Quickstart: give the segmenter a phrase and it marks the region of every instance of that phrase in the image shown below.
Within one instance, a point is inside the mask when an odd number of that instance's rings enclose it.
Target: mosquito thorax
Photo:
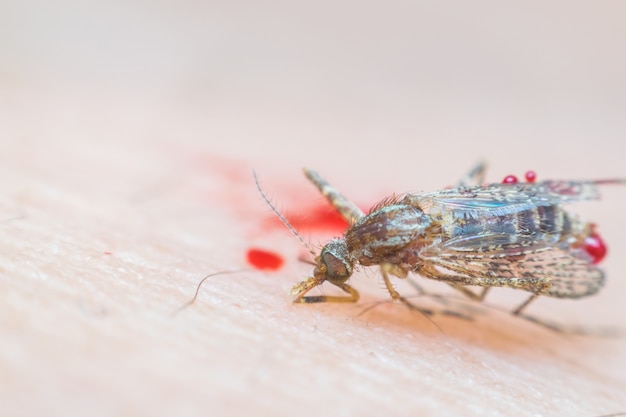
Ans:
[[[316,276],[321,275],[327,280],[334,283],[343,283],[353,274],[353,262],[350,258],[347,246],[343,239],[334,239],[324,246],[317,260],[317,266],[314,272]]]

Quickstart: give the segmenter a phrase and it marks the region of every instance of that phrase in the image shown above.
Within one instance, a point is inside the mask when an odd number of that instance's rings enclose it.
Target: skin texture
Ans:
[[[456,309],[474,320],[437,315],[433,322],[397,303],[392,304],[375,267],[358,271],[350,282],[362,296],[357,304],[292,305],[289,288],[310,276],[313,267],[296,259],[307,251],[281,226],[271,222],[272,214],[256,191],[251,171],[254,167],[270,199],[284,212],[299,212],[325,201],[301,174],[301,166],[313,167],[355,203],[366,206],[391,193],[431,190],[455,183],[480,157],[490,162],[487,178],[493,181],[534,168],[540,178],[624,178],[624,57],[612,53],[626,34],[618,5],[589,9],[560,2],[517,10],[498,9],[495,3],[448,9],[395,3],[386,11],[322,3],[308,10],[279,4],[257,9],[189,4],[187,10],[108,3],[82,9],[71,3],[10,6],[14,22],[6,25],[10,49],[0,81],[0,246],[0,415],[251,415],[590,416],[626,411],[626,338],[562,334],[471,302],[441,304],[424,298],[414,302],[434,308]],[[626,188],[607,187],[600,202],[570,207],[596,223],[611,252],[604,263],[608,282],[597,296],[573,301],[541,298],[526,313],[564,326],[624,333]],[[250,246],[268,249],[285,256],[286,266],[276,273],[249,271],[217,276],[206,281],[195,304],[172,315],[192,297],[197,283],[208,273],[247,267],[244,254]],[[527,294],[499,288],[488,295],[487,302],[508,309],[519,304]],[[318,248],[333,235],[307,230],[302,237]],[[396,289],[408,298],[416,293],[408,284],[393,278]],[[416,278],[430,290],[452,294],[447,287]],[[311,294],[340,294],[327,285]],[[526,28],[544,28],[528,36]],[[568,19],[543,18],[551,13]]]

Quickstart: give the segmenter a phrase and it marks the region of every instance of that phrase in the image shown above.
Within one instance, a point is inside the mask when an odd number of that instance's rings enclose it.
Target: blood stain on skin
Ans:
[[[283,266],[284,262],[283,257],[276,253],[262,249],[256,248],[250,248],[246,253],[246,257],[248,264],[257,269],[262,270],[274,271],[279,270]]]
[[[280,269],[285,262],[283,257],[277,253],[258,248],[255,243],[266,240],[268,233],[285,233],[285,227],[274,213],[268,212],[262,204],[258,204],[258,191],[254,189],[253,167],[249,162],[210,155],[203,155],[195,159],[192,165],[203,171],[201,173],[218,179],[206,188],[204,196],[209,204],[214,205],[218,200],[230,215],[240,220],[246,226],[245,238],[249,240],[249,245],[244,255],[248,264],[259,270],[274,271]],[[290,208],[284,215],[291,225],[300,233],[304,233],[306,239],[315,236],[340,235],[348,228],[348,224],[334,208],[324,201],[314,201],[320,198],[314,189],[301,182],[282,181],[277,188],[275,182],[268,181],[272,192],[282,197],[278,205]],[[276,190],[281,189],[280,193]]]
[[[297,231],[302,232],[337,233],[342,233],[348,227],[347,223],[336,210],[324,203],[324,204],[310,206],[310,207],[297,210],[297,214],[286,214],[286,217],[289,222]],[[280,230],[284,229],[284,225],[280,221],[275,215],[271,214],[265,218],[264,225],[264,229],[275,229]]]

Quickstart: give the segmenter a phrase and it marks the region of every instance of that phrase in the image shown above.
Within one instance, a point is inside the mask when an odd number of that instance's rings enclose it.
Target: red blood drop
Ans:
[[[586,237],[583,244],[583,248],[588,255],[590,255],[594,264],[597,264],[603,260],[607,252],[607,248],[604,242],[601,237],[597,234],[591,234],[590,236]]]
[[[112,255],[112,252],[106,251],[102,253],[106,254],[104,255]]]
[[[502,183],[505,184],[514,184],[518,183],[518,180],[516,176],[512,175],[508,175],[503,179]]]
[[[253,248],[248,250],[246,254],[247,262],[252,266],[258,269],[263,270],[277,270],[281,268],[284,262],[283,258],[279,255],[275,253],[260,249]]]
[[[535,182],[536,178],[536,173],[537,172],[530,170],[525,173],[525,178],[527,182],[531,183]]]

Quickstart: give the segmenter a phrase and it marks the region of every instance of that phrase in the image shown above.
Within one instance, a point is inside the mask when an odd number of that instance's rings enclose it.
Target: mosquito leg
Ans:
[[[481,294],[477,295],[466,288],[462,292],[466,294],[472,293],[477,300],[484,298],[488,289],[492,287],[506,287],[530,291],[534,293],[531,297],[520,306],[513,311],[513,315],[519,315],[524,308],[531,302],[550,288],[550,281],[546,278],[498,278],[482,276],[475,277],[458,275],[452,275],[441,273],[433,266],[429,265],[425,265],[417,271],[425,277],[448,283],[454,288],[460,289],[465,286],[478,286],[486,288]]]
[[[347,284],[344,283],[340,284],[334,284],[348,294],[350,296],[328,296],[324,295],[318,296],[305,296],[309,291],[318,286],[324,281],[314,278],[310,278],[296,285],[291,289],[291,293],[294,297],[293,303],[310,303],[333,302],[357,302],[359,298],[359,292]]]
[[[432,311],[419,308],[400,295],[394,287],[389,277],[389,272],[394,269],[394,265],[388,264],[382,264],[380,269],[386,288],[393,299],[401,302],[406,305],[409,309],[418,311],[428,316],[433,314]]]
[[[541,295],[549,288],[549,284],[547,284],[543,286],[533,294],[524,302],[519,306],[511,313],[514,315],[520,315],[523,310],[533,301]]]
[[[485,161],[480,161],[457,183],[457,187],[467,186],[474,185],[481,185],[484,183],[486,170],[487,166]]]
[[[437,294],[432,293],[426,290],[421,286],[414,280],[409,278],[408,283],[418,292],[419,296],[424,296],[434,300],[438,302],[443,305],[449,305],[450,300],[446,299],[443,295]]]
[[[474,293],[474,292],[462,285],[455,283],[447,282],[451,287],[460,292],[469,298],[475,301],[483,301],[485,297],[489,290],[487,286],[478,294]],[[437,299],[445,304],[448,302],[439,295],[430,293],[425,290],[417,283],[413,280],[409,278],[409,283],[417,290],[419,294],[431,297]],[[431,274],[430,271],[427,271],[423,274],[429,278],[436,279],[434,274]],[[413,271],[419,273],[420,273],[422,269],[421,267]]]
[[[566,326],[559,324],[542,320],[535,317],[522,314],[516,316],[530,322],[541,326],[558,333],[579,335],[600,337],[607,338],[623,338],[623,334],[616,328],[591,328]]]
[[[465,296],[474,301],[481,302],[483,301],[490,289],[491,288],[483,288],[478,294],[469,289],[462,285],[452,283],[448,283],[449,286],[463,294]],[[438,294],[432,294],[422,289],[423,288],[412,280],[409,280],[409,283],[417,290],[420,295],[428,296],[439,301],[444,304],[448,304],[448,300],[447,300],[442,296]]]
[[[485,298],[490,289],[491,288],[487,287],[483,288],[478,294],[467,288],[461,285],[449,283],[451,287],[460,292],[472,300],[482,302]]]
[[[412,287],[421,295],[430,296],[437,296],[433,294],[432,294],[425,290],[424,290],[422,286],[421,286],[416,282],[412,279],[408,278],[410,279],[407,280]]]
[[[442,304],[446,305],[449,304],[447,299],[443,296],[439,294],[432,293],[426,290],[413,279],[410,278],[406,281],[418,292],[419,296],[425,296],[430,298],[436,300]]]
[[[472,300],[480,302],[484,300],[490,288],[483,288],[481,292],[477,294],[462,285],[452,283],[448,283],[451,287],[460,292]],[[407,280],[411,286],[415,288],[420,295],[427,296],[438,299],[444,303],[447,303],[447,300],[440,295],[431,293],[425,290],[416,282],[412,279]]]
[[[450,284],[454,284],[462,286],[477,286],[486,288],[497,287],[506,287],[536,292],[545,290],[550,284],[548,279],[540,277],[536,278],[502,278],[487,276],[454,275],[441,273],[431,265],[423,265],[417,272],[422,275],[429,278]]]
[[[386,288],[394,300],[398,300],[410,309],[418,312],[427,317],[435,314],[434,311],[418,307],[409,301],[404,297],[401,296],[393,286],[389,277],[389,273],[397,269],[396,265],[388,264],[381,264],[381,273],[383,277]],[[443,310],[436,313],[472,321],[472,318],[456,311]],[[423,294],[428,295],[419,285],[411,280],[408,281]],[[445,304],[445,299],[438,297],[440,296],[433,295],[432,297],[441,301]]]
[[[325,180],[316,172],[310,169],[304,168],[305,175],[318,189],[327,200],[340,214],[350,225],[354,224],[356,221],[365,216],[365,214],[353,203],[345,197]]]

